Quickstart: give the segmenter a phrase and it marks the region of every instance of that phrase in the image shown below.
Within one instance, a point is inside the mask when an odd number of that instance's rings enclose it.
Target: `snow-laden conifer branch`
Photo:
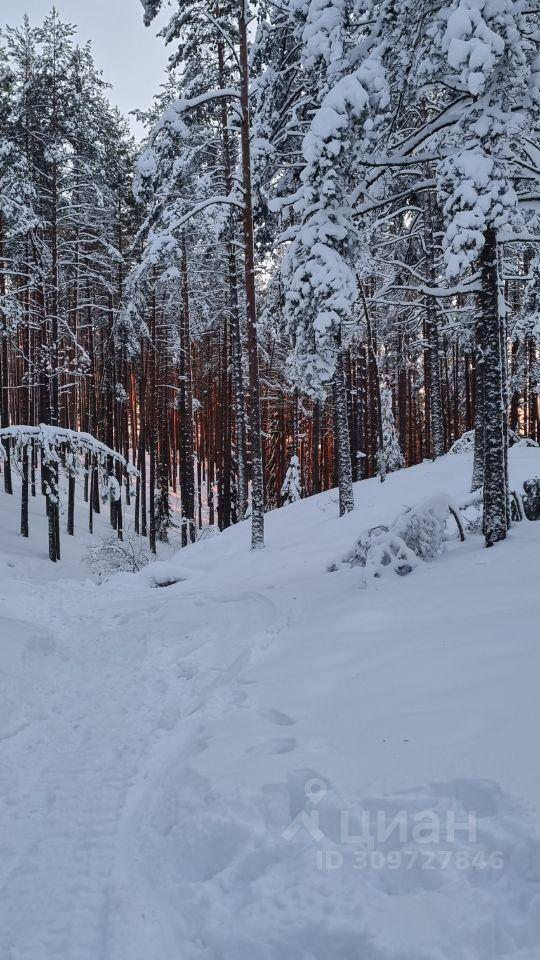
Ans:
[[[97,457],[100,463],[104,463],[108,460],[112,460],[132,472],[136,472],[132,466],[128,464],[124,457],[119,453],[89,434],[60,427],[55,427],[45,424],[40,424],[36,426],[20,425],[13,425],[6,427],[0,427],[0,458],[6,459],[6,450],[1,441],[6,440],[11,441],[17,447],[22,448],[34,443],[43,451],[45,462],[58,462],[60,448],[65,447],[78,454],[89,454]]]

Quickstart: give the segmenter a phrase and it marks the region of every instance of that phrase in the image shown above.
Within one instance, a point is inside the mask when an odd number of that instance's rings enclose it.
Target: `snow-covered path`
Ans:
[[[4,939],[2,956],[10,956],[11,945],[16,944],[15,957],[102,957],[107,935],[108,892],[120,816],[141,749],[147,738],[152,691],[140,683],[136,645],[127,664],[119,661],[128,651],[115,645],[115,620],[104,621],[88,612],[87,587],[74,584],[37,589],[24,609],[29,620],[19,626],[24,637],[23,669],[31,667],[23,727],[4,745],[3,762],[9,788],[2,823],[6,829],[2,847],[13,853],[3,858],[10,895],[0,901],[0,944]],[[48,672],[53,655],[54,675]],[[43,623],[43,629],[29,625]],[[24,850],[18,845],[23,836]]]
[[[186,758],[204,748],[200,715],[208,701],[229,689],[249,656],[248,649],[230,655],[235,643],[226,624],[236,626],[240,619],[255,631],[273,623],[276,615],[271,601],[249,591],[217,600],[200,593],[185,599],[182,611],[165,601],[164,590],[140,597],[78,581],[34,586],[29,597],[25,585],[10,581],[11,593],[2,597],[2,667],[18,680],[9,705],[9,720],[0,733],[2,792],[0,885],[10,895],[0,898],[0,956],[8,958],[95,958],[109,956],[114,942],[114,870],[127,829],[123,823],[135,805],[131,794],[144,794],[148,770],[159,771],[164,740],[174,742],[173,753]],[[222,655],[212,658],[208,672],[200,677],[188,658],[218,639]],[[204,606],[207,622],[194,639],[189,628],[189,615],[195,618]],[[19,618],[24,593],[24,619]]]
[[[267,549],[250,555],[247,528],[236,528],[136,577],[123,575],[100,587],[77,579],[39,581],[24,579],[10,565],[0,583],[0,958],[10,960],[353,960],[537,960],[540,955],[540,770],[528,746],[539,721],[538,577],[540,573],[540,523],[517,526],[505,546],[486,552],[475,537],[409,577],[388,579],[361,589],[358,569],[326,570],[353,545],[360,525],[390,518],[401,505],[439,488],[456,495],[467,486],[467,458],[447,458],[389,478],[383,489],[371,481],[357,487],[358,514],[337,521],[332,494],[301,503],[269,516]],[[370,851],[343,838],[343,814],[351,836],[382,817],[386,825],[404,812],[406,836],[377,837]],[[520,451],[512,457],[515,478],[540,472],[538,451]],[[424,812],[444,825],[440,837],[427,842],[412,829]],[[462,825],[475,815],[474,838]],[[462,827],[450,837],[447,817]],[[179,582],[156,589],[156,578]]]

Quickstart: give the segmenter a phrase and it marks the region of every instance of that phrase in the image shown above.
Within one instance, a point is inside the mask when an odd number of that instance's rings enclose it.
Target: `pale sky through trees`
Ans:
[[[158,90],[163,77],[163,69],[167,59],[167,53],[162,39],[155,37],[160,25],[159,19],[149,28],[144,27],[142,6],[137,0],[56,0],[55,5],[63,20],[74,23],[77,27],[77,38],[81,43],[91,39],[97,66],[103,70],[105,80],[113,85],[108,97],[126,114],[136,108],[144,109],[151,105],[153,96]],[[53,6],[52,0],[0,0],[0,20],[1,24],[18,25],[26,12],[34,25],[40,23]],[[129,121],[134,134],[140,136],[143,128],[130,116]]]

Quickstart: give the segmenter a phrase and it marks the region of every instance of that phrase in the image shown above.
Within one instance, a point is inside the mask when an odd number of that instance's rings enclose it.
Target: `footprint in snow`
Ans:
[[[274,708],[270,708],[261,711],[261,715],[271,723],[281,726],[295,725],[296,721],[285,713]]]
[[[290,752],[296,748],[296,739],[293,737],[283,737],[270,739],[247,749],[246,753],[261,755],[271,755],[282,754]]]

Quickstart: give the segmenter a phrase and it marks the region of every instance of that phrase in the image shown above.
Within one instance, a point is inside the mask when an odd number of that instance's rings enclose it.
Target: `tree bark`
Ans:
[[[499,300],[496,235],[494,229],[487,229],[480,261],[482,281],[482,291],[480,297],[483,326],[484,386],[484,533],[486,546],[491,546],[506,537],[508,526],[508,488],[506,450],[505,410],[504,401],[505,386],[504,379],[505,364],[503,359],[501,329],[502,319],[499,314]]]
[[[347,411],[347,401],[343,351],[340,344],[337,359],[333,385],[335,416],[336,462],[338,477],[339,501],[339,516],[343,515],[354,510],[354,496],[350,449],[350,440]]]
[[[182,547],[195,541],[195,513],[193,415],[193,397],[191,353],[189,285],[186,240],[184,235],[182,241],[182,261],[181,265],[182,285],[182,314],[180,326],[180,342],[181,358],[180,405],[181,409],[179,446],[180,450],[180,478],[182,521]]]
[[[263,473],[258,348],[254,256],[254,242],[252,196],[250,141],[249,88],[249,64],[248,57],[246,7],[245,0],[240,0],[238,23],[239,36],[240,85],[242,119],[241,124],[241,143],[243,198],[243,226],[248,361],[249,373],[251,445],[252,502],[252,522],[251,545],[253,549],[264,546],[264,477]]]
[[[445,451],[444,432],[444,420],[440,363],[440,350],[437,311],[435,299],[428,295],[426,299],[426,330],[428,349],[429,379],[429,404],[431,436],[430,451],[434,459],[443,455]],[[424,215],[424,227],[427,262],[427,280],[433,287],[436,283],[435,244],[433,223],[435,214],[430,191],[427,191]]]

